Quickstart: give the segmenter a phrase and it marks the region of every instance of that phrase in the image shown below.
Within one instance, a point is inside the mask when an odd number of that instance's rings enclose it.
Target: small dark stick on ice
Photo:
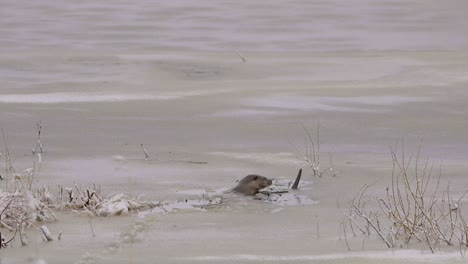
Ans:
[[[145,156],[145,160],[148,160],[150,157],[145,148],[143,144],[141,144],[141,147],[143,151]]]
[[[300,169],[293,185],[291,189],[295,190],[297,189],[301,178],[302,170],[303,169]]]
[[[244,57],[236,50],[235,49],[236,54],[240,57],[243,62],[244,62],[248,61],[244,58],[246,57]]]

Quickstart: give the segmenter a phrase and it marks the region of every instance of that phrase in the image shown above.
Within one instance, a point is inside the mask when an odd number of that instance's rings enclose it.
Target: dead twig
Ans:
[[[36,147],[32,150],[32,154],[35,155],[36,153],[43,153],[43,147],[41,143],[41,139],[42,123],[40,120],[38,124],[37,122],[38,135]],[[39,152],[38,151],[39,149]]]
[[[51,233],[48,228],[44,225],[43,224],[40,228],[40,230],[43,236],[43,238],[46,242],[50,242],[54,240]]]
[[[346,228],[347,225],[345,221],[343,221],[342,224],[343,230],[345,241],[348,251],[351,251],[348,241],[347,235]]]
[[[315,216],[316,220],[316,230],[317,238],[320,238],[320,230],[318,218],[318,215]]]
[[[299,188],[298,187],[301,177],[302,173],[302,169],[300,169],[293,185],[291,189],[295,190]]]
[[[94,231],[92,222],[92,218],[90,216],[89,221],[91,232],[93,237],[96,237],[96,235]]]
[[[145,147],[142,143],[141,146],[143,152],[145,156],[145,160],[149,160],[150,157],[148,153],[145,148]]]
[[[242,62],[246,62],[248,61],[244,58],[246,57],[244,57],[236,50],[234,50],[237,55],[241,58]]]

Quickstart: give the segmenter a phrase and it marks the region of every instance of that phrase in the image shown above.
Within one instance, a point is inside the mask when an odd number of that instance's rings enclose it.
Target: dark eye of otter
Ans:
[[[257,180],[258,178],[258,176],[254,176],[253,180]]]

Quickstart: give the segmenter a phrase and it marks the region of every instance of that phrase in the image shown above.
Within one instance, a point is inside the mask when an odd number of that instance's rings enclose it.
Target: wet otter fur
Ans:
[[[271,185],[273,181],[263,176],[257,175],[252,174],[245,177],[239,182],[237,186],[232,189],[232,192],[238,193],[246,195],[254,195],[258,193],[258,191]]]

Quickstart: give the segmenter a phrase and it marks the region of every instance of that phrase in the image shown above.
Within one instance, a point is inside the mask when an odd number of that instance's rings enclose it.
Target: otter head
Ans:
[[[245,177],[244,177],[233,190],[233,192],[242,193],[240,194],[249,195],[254,195],[259,192],[258,191],[271,185],[273,181],[263,176],[257,175],[249,175]]]

